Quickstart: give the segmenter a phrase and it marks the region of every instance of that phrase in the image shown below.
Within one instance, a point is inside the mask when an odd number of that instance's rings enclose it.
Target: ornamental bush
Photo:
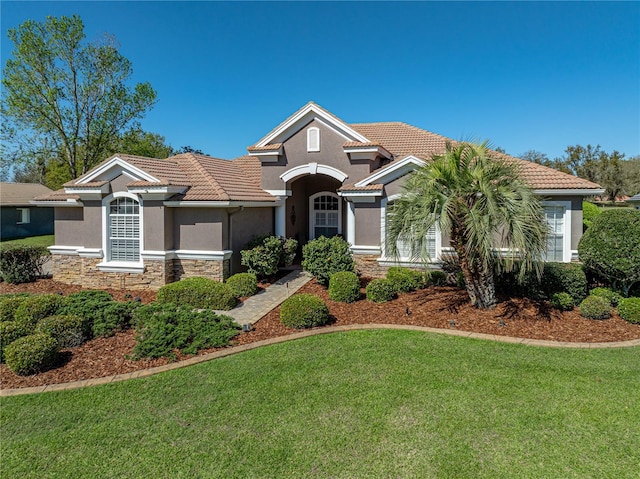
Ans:
[[[572,296],[565,292],[561,292],[559,293],[553,293],[551,300],[551,304],[553,308],[562,311],[570,311],[574,309],[575,305]]]
[[[258,289],[256,275],[252,273],[239,273],[234,275],[233,275],[226,280],[226,284],[232,289],[235,296],[238,297],[245,297],[252,296],[257,293]]]
[[[133,314],[133,319],[136,329],[136,339],[137,343],[133,351],[134,358],[139,359],[144,357],[153,358],[168,356],[175,357],[175,350],[179,350],[185,354],[194,354],[201,349],[226,346],[230,344],[230,340],[239,333],[240,328],[231,317],[216,314],[211,310],[196,311],[189,307],[183,307],[170,303],[160,303],[156,302],[136,309]]]
[[[0,321],[0,362],[4,362],[4,352],[7,346],[19,338],[31,334],[31,329],[18,322],[12,321]]]
[[[89,337],[93,337],[92,330],[94,323],[101,321],[105,310],[115,302],[110,294],[104,291],[96,290],[86,290],[71,294],[64,298],[64,303],[59,310],[58,314],[75,316],[79,316],[85,319],[85,325],[86,329],[85,334]]]
[[[158,290],[157,301],[161,303],[171,303],[181,306],[189,306],[193,308],[205,309],[230,310],[236,305],[236,297],[231,287],[225,283],[221,283],[211,279],[202,277],[187,278],[164,286]]]
[[[34,331],[36,333],[43,333],[53,337],[56,341],[57,345],[60,349],[77,347],[84,343],[88,338],[86,334],[87,329],[86,324],[87,320],[79,316],[65,315],[55,315],[40,320],[37,324]]]
[[[624,208],[625,209],[606,210],[600,215],[594,219],[592,224],[583,235],[578,245],[579,256],[584,265],[585,269],[610,282],[615,289],[621,289],[627,296],[633,284],[640,281],[640,211]]]
[[[94,319],[91,327],[92,337],[107,337],[112,336],[117,332],[124,331],[130,327],[133,314],[136,308],[140,307],[141,303],[134,301],[125,302],[125,303],[113,301],[110,303],[106,303],[100,314]]]
[[[290,238],[284,238],[276,236],[259,236],[254,238],[245,246],[241,252],[241,264],[247,267],[249,273],[253,273],[260,278],[269,276],[275,274],[280,267],[290,266],[295,258],[298,244],[297,240]]]
[[[620,294],[608,288],[600,287],[596,287],[589,292],[590,295],[599,296],[604,297],[609,300],[612,306],[617,306],[622,298]]]
[[[387,270],[386,279],[390,282],[397,293],[402,293],[414,291],[423,287],[424,287],[424,278],[423,274],[417,271],[402,267],[391,267]]]
[[[334,301],[349,303],[357,301],[360,297],[360,281],[356,273],[349,271],[342,271],[331,275],[329,283],[329,298]]]
[[[628,298],[622,298],[618,306],[618,312],[619,316],[629,322],[636,324],[640,324],[640,297],[632,297]]]
[[[8,367],[15,373],[19,375],[28,375],[40,372],[50,367],[55,363],[58,353],[57,341],[50,335],[43,333],[37,333],[17,339],[7,346],[5,353],[5,360]]]
[[[355,266],[349,245],[343,238],[336,236],[330,238],[322,237],[312,240],[303,246],[303,258],[302,265],[303,269],[315,276],[319,284],[327,285],[332,274],[342,271],[349,271],[354,272]]]
[[[38,321],[46,317],[58,314],[66,300],[61,295],[53,294],[40,294],[31,296],[25,299],[16,310],[14,315],[15,321],[19,322],[27,328],[34,329]]]
[[[33,282],[36,278],[42,274],[42,267],[47,258],[48,250],[43,246],[29,246],[22,245],[18,246],[5,247],[0,249],[0,275],[4,281],[14,284]]]
[[[589,296],[580,303],[580,315],[586,318],[602,320],[610,318],[611,308],[611,304],[608,299],[601,296]]]
[[[544,268],[543,275],[541,283],[541,287],[544,292],[546,297],[549,298],[555,293],[560,292],[567,292],[573,299],[576,304],[580,302],[587,297],[588,285],[586,276],[580,264],[572,263],[545,263]]]
[[[438,270],[426,272],[425,276],[426,284],[433,286],[442,286],[446,285],[447,281],[447,276],[445,272]]]
[[[288,298],[282,303],[280,311],[280,317],[281,321],[285,326],[298,329],[305,328],[309,328],[326,324],[329,320],[329,311],[325,303],[319,297],[309,294],[298,294]]]
[[[14,319],[15,312],[20,305],[30,296],[28,293],[20,293],[18,294],[12,294],[4,295],[0,296],[0,321],[13,321]]]
[[[367,299],[373,302],[378,303],[386,302],[392,300],[395,296],[395,290],[392,284],[386,279],[375,279],[370,281],[366,288],[366,295]]]
[[[599,216],[603,211],[603,210],[596,205],[592,203],[586,201],[582,203],[583,221],[583,231],[586,231],[587,228],[591,226],[595,218]]]

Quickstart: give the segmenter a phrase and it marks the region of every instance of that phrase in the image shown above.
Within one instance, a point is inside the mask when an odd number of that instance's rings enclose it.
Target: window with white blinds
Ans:
[[[427,252],[429,259],[433,260],[437,259],[436,231],[435,225],[428,229],[426,240],[426,244]],[[398,239],[396,243],[397,251],[400,259],[407,260],[411,258],[411,244],[408,242],[401,239]]]
[[[140,259],[140,222],[139,203],[131,198],[124,197],[120,197],[113,200],[109,205],[109,261],[138,262]]]
[[[547,239],[547,248],[545,260],[552,262],[563,262],[565,225],[565,208],[561,206],[546,206],[544,209],[546,221],[549,227]]]

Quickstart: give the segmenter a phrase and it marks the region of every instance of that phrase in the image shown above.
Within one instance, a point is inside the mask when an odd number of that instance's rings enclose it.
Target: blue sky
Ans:
[[[568,145],[600,144],[607,152],[616,149],[631,156],[640,154],[640,2],[448,2],[399,3],[395,2],[304,2],[15,2],[1,1],[2,64],[14,48],[5,32],[28,19],[43,21],[47,15],[80,14],[89,40],[108,32],[118,37],[122,53],[134,63],[134,81],[149,81],[158,93],[158,103],[142,122],[143,129],[164,135],[173,147],[188,145],[227,159],[237,156],[311,99],[347,122],[402,121],[456,139],[488,139],[515,156],[533,148],[553,157],[562,155]]]

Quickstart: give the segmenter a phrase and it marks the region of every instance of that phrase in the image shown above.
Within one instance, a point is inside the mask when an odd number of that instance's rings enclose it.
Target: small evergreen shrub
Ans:
[[[612,306],[617,306],[622,298],[622,297],[619,293],[615,292],[608,288],[598,287],[591,290],[589,294],[591,295],[604,297],[609,300]]]
[[[43,319],[39,321],[35,328],[35,333],[43,333],[52,337],[56,340],[58,348],[62,349],[67,348],[71,348],[79,346],[85,342],[88,338],[86,334],[87,328],[85,324],[87,320],[79,316],[63,315],[55,315]]]
[[[305,328],[309,328],[326,324],[329,320],[329,311],[325,303],[319,297],[309,294],[297,294],[286,299],[281,305],[280,316],[281,321],[285,326],[298,329]]]
[[[0,249],[0,275],[5,282],[17,284],[35,281],[37,277],[42,274],[42,267],[48,254],[48,250],[42,246],[29,246],[22,245],[18,246],[5,247]]]
[[[425,275],[426,283],[431,286],[442,286],[446,285],[447,280],[447,276],[445,272],[438,270],[429,272]]]
[[[226,284],[231,288],[236,297],[245,297],[252,296],[257,293],[258,289],[256,275],[252,273],[240,273],[233,275],[226,280]]]
[[[283,242],[279,237],[273,236],[269,236],[262,241],[262,243],[250,249],[241,251],[241,264],[247,267],[248,272],[254,274],[258,277],[266,277],[274,274],[278,271],[278,267],[283,253]]]
[[[542,288],[547,298],[550,298],[554,293],[561,292],[567,292],[573,299],[576,304],[580,302],[587,297],[588,287],[586,276],[580,264],[570,263],[545,263],[541,284]]]
[[[608,299],[601,296],[589,296],[580,303],[580,315],[586,318],[602,320],[610,318],[611,308],[611,304]]]
[[[618,313],[622,319],[635,324],[640,324],[640,297],[632,297],[628,298],[622,298],[618,306]]]
[[[17,339],[7,346],[5,353],[5,360],[8,367],[15,373],[19,375],[28,375],[43,371],[53,365],[57,358],[58,352],[57,341],[50,335],[43,333],[37,333]]]
[[[0,321],[0,362],[4,362],[4,352],[7,346],[19,338],[31,334],[31,329],[18,322],[12,321]]]
[[[390,282],[397,293],[404,293],[414,291],[423,287],[424,287],[424,279],[423,274],[417,271],[402,267],[391,267],[387,270],[386,279]]]
[[[583,231],[586,231],[587,228],[591,226],[596,217],[597,217],[604,211],[596,205],[589,202],[583,201],[582,205],[583,219]]]
[[[287,238],[282,240],[282,246],[283,248],[279,266],[290,267],[295,258],[297,251],[298,241],[292,238]]]
[[[101,314],[94,319],[91,327],[92,337],[107,337],[112,336],[117,332],[123,331],[129,328],[132,318],[134,310],[142,305],[140,302],[132,301],[123,303],[114,301],[108,304],[101,310]]]
[[[158,290],[157,301],[163,303],[173,303],[179,306],[189,306],[193,308],[205,309],[230,310],[236,305],[236,297],[231,287],[225,283],[221,283],[211,279],[202,277],[194,277],[185,279],[163,286]]]
[[[330,238],[322,237],[312,240],[303,246],[303,258],[302,265],[303,269],[315,276],[319,284],[327,285],[332,274],[341,271],[349,271],[354,272],[355,266],[349,245],[343,238],[336,236]]]
[[[374,279],[370,281],[366,288],[366,295],[367,299],[376,303],[380,303],[385,302],[392,300],[395,296],[395,290],[392,284],[386,279]]]
[[[331,275],[329,283],[329,298],[334,301],[349,303],[357,301],[360,296],[360,281],[356,273],[348,271],[342,271]]]
[[[553,308],[562,311],[570,311],[574,309],[575,305],[572,297],[568,293],[564,292],[554,293],[551,299],[551,304]]]
[[[92,329],[94,323],[102,321],[104,310],[114,304],[115,302],[110,294],[104,291],[96,290],[85,290],[67,296],[64,303],[58,312],[59,314],[75,316],[79,316],[85,319],[85,325],[86,329],[85,334],[89,337],[93,337]]]
[[[56,294],[41,294],[31,296],[25,299],[16,310],[14,315],[15,321],[19,322],[26,327],[34,329],[38,321],[46,317],[56,315],[65,303],[65,299],[61,296]]]
[[[3,295],[0,299],[0,321],[13,321],[14,319],[15,312],[20,305],[31,295],[28,294],[18,294],[14,295]]]
[[[144,357],[153,358],[175,355],[175,350],[179,350],[185,354],[195,354],[198,350],[213,347],[220,347],[229,345],[231,339],[239,333],[239,326],[229,317],[216,314],[211,310],[195,311],[189,307],[181,307],[171,303],[160,303],[156,302],[136,309],[133,315],[137,334],[136,339],[137,343],[133,351],[133,355],[137,360]]]

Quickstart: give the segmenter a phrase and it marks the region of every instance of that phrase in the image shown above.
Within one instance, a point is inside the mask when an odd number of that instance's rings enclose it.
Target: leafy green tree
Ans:
[[[519,156],[522,159],[540,164],[544,166],[552,168],[562,172],[572,174],[572,172],[562,158],[555,158],[551,161],[546,154],[535,150],[529,150]]]
[[[620,161],[623,176],[625,181],[624,193],[630,196],[640,193],[640,154],[627,160]]]
[[[490,158],[487,143],[477,144],[463,142],[447,145],[445,153],[434,157],[430,163],[419,169],[407,179],[403,193],[390,210],[387,244],[393,254],[397,255],[397,243],[399,239],[409,244],[413,258],[428,258],[427,232],[434,224],[438,224],[441,230],[449,232],[451,245],[463,274],[467,291],[473,305],[485,309],[496,305],[494,272],[511,271],[519,267],[518,280],[523,281],[530,270],[540,275],[542,270],[542,260],[546,247],[547,227],[540,202],[531,189],[520,177],[520,170],[516,164]],[[496,238],[501,238],[501,246],[507,248],[508,254],[495,255]]]
[[[13,161],[20,157],[32,162],[40,154],[47,154],[47,162],[58,162],[66,167],[65,178],[70,179],[84,173],[106,157],[105,153],[123,131],[141,117],[156,101],[156,93],[149,83],[128,84],[132,71],[131,62],[121,55],[114,40],[110,37],[91,43],[86,43],[82,20],[75,16],[47,17],[45,23],[29,20],[7,33],[15,48],[3,69],[1,114],[8,125],[3,132],[3,140],[10,143],[9,151],[3,151],[3,157]]]
[[[203,152],[201,149],[195,149],[190,146],[183,146],[178,149],[178,150],[174,151],[174,154],[178,155],[176,154],[190,153],[208,156],[208,154]]]
[[[565,151],[566,155],[564,162],[573,175],[598,183],[599,177],[602,162],[607,155],[606,152],[602,151],[600,145],[594,147],[589,144],[585,147],[580,145],[568,146]]]
[[[122,136],[118,138],[116,146],[113,149],[113,153],[124,153],[134,155],[163,159],[173,155],[173,148],[165,143],[165,137],[156,133],[146,132],[138,127],[132,128],[125,132]]]
[[[606,154],[602,155],[600,161],[599,182],[605,189],[605,195],[610,199],[608,200],[614,202],[619,195],[625,190],[626,183],[623,174],[621,162],[625,156],[614,150],[611,154]]]

